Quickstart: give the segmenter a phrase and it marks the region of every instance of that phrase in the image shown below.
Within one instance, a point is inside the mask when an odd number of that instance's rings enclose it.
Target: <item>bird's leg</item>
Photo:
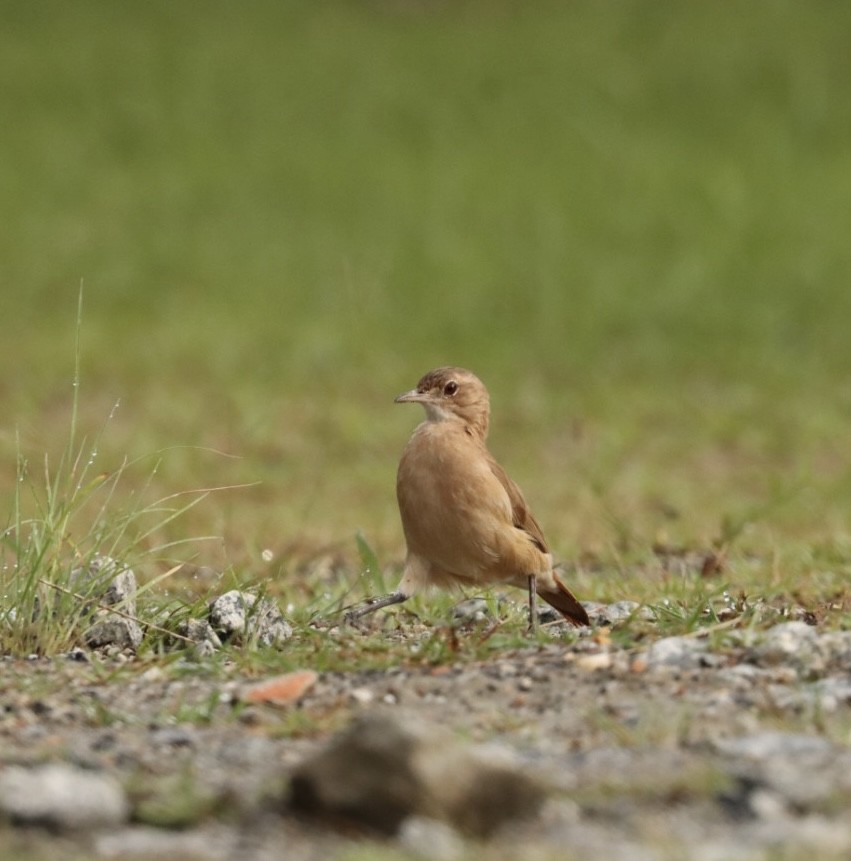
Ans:
[[[344,615],[347,622],[354,622],[379,609],[405,601],[419,592],[427,583],[428,566],[422,559],[410,553],[406,559],[405,570],[396,590],[388,595],[371,598],[355,606]]]
[[[358,608],[349,610],[345,615],[346,622],[354,622],[379,609],[395,604],[405,602],[410,596],[405,592],[401,591],[397,591],[381,597],[368,599]]]
[[[528,579],[529,605],[529,627],[530,633],[537,633],[538,618],[537,607],[537,596],[536,581],[537,579],[535,574],[529,574]]]

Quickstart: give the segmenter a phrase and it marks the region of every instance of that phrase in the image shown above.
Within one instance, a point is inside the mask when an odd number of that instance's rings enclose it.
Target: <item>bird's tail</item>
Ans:
[[[557,572],[553,571],[551,582],[546,582],[540,577],[537,581],[537,594],[546,602],[557,610],[569,621],[577,627],[590,625],[589,617],[585,609],[558,576]]]

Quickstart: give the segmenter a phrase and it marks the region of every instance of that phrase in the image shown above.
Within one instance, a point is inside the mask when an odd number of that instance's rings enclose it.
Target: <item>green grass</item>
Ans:
[[[397,457],[419,414],[391,403],[427,369],[448,362],[472,366],[493,390],[492,449],[523,487],[558,556],[579,565],[576,587],[582,597],[657,602],[684,590],[687,607],[701,597],[660,565],[652,547],[724,548],[726,565],[711,586],[825,607],[829,623],[849,625],[851,463],[849,361],[851,193],[851,64],[846,43],[851,11],[843,2],[698,4],[619,2],[277,2],[121,5],[92,0],[0,5],[0,114],[7,118],[0,141],[0,355],[7,370],[0,380],[0,496],[15,510],[16,462],[59,464],[73,419],[77,440],[99,438],[90,474],[119,477],[108,514],[198,488],[250,485],[210,497],[134,545],[150,578],[185,558],[258,581],[301,609],[360,585],[360,530],[390,579],[404,552],[392,488]],[[75,309],[81,279],[85,283],[79,396],[74,398]],[[172,542],[210,534],[222,540],[157,554]],[[92,526],[83,515],[60,540],[80,543]]]
[[[95,474],[94,465],[101,435],[89,440],[77,436],[80,378],[80,353],[79,334],[82,321],[82,290],[79,294],[76,329],[78,336],[75,356],[70,423],[65,447],[56,464],[45,454],[41,475],[32,475],[28,461],[18,449],[12,509],[8,524],[0,535],[0,653],[51,655],[83,644],[98,607],[105,608],[103,596],[115,575],[151,556],[156,560],[182,546],[200,542],[197,537],[156,544],[152,539],[205,498],[209,491],[176,493],[153,502],[145,500],[147,485],[125,494],[118,492],[127,466],[126,460],[113,474]],[[136,594],[112,606],[112,611],[139,618],[135,600],[181,569],[180,563],[146,583]],[[153,623],[141,621],[152,631],[166,632]]]

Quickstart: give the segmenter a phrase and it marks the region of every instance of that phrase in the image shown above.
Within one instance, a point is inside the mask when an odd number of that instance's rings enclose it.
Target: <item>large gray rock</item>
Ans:
[[[49,764],[32,768],[10,767],[0,772],[0,813],[17,823],[69,830],[115,826],[125,821],[129,813],[129,806],[123,790],[119,783],[110,775],[89,771],[63,764]]]
[[[428,725],[415,717],[377,713],[362,716],[318,754],[301,765],[293,775],[290,800],[295,809],[336,818],[341,817],[387,833],[396,833],[407,817],[418,816],[444,821],[464,832],[479,836],[487,836],[509,821],[535,816],[547,795],[542,784],[490,749],[465,747],[445,729]]]
[[[115,646],[121,649],[128,649],[135,652],[141,644],[143,639],[143,630],[135,620],[126,618],[113,613],[103,614],[100,619],[85,632],[84,638],[87,645],[92,648],[97,648],[107,646]]]

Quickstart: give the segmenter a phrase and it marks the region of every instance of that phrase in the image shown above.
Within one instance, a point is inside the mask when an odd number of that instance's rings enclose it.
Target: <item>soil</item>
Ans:
[[[127,820],[101,828],[42,828],[0,818],[0,855],[5,858],[157,858],[325,859],[362,857],[489,858],[726,859],[849,858],[851,849],[851,632],[822,633],[802,622],[780,623],[763,634],[731,636],[718,643],[703,637],[666,638],[640,649],[617,647],[606,627],[585,636],[503,651],[480,660],[463,657],[436,666],[413,664],[390,669],[323,673],[296,705],[246,704],[240,694],[247,682],[236,664],[224,668],[186,659],[168,664],[80,653],[49,659],[4,659],[0,664],[0,778],[9,768],[57,761],[117,777],[130,802]],[[549,788],[549,799],[534,819],[507,824],[488,840],[473,840],[437,823],[412,819],[395,837],[378,836],[350,820],[306,818],[288,806],[287,776],[357,716],[374,710],[409,715],[453,729],[466,744],[502,747],[522,769],[538,776]],[[414,626],[396,636],[409,636],[414,653],[421,633]],[[349,636],[367,641],[376,634],[352,629]]]

